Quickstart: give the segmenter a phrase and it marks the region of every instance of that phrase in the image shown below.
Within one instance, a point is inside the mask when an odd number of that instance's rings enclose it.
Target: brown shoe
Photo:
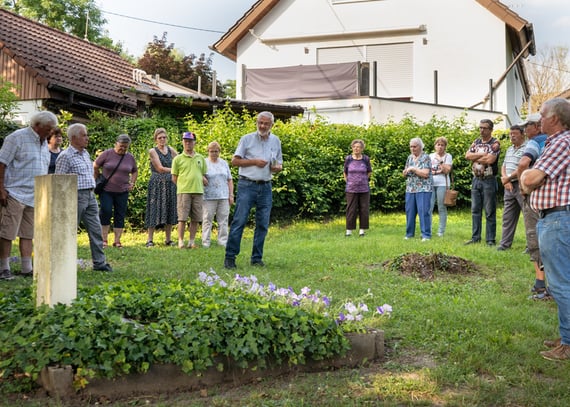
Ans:
[[[555,361],[559,361],[566,360],[570,359],[570,345],[560,344],[560,345],[548,351],[544,351],[540,352],[542,357],[548,360]]]
[[[548,348],[553,348],[558,347],[561,343],[561,338],[558,338],[554,340],[545,340],[543,343],[544,346]]]

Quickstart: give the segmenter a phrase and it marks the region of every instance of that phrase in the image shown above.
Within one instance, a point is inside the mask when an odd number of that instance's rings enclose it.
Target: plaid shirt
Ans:
[[[34,207],[34,198],[35,176],[47,175],[50,159],[50,155],[46,141],[40,142],[40,137],[30,126],[16,131],[6,137],[0,152],[0,162],[6,164],[4,180],[4,187],[12,197],[21,203],[27,206]]]
[[[55,174],[77,174],[78,186],[78,190],[87,189],[93,189],[95,185],[93,164],[90,158],[89,154],[86,150],[80,151],[70,145],[67,149],[61,152],[56,162]]]
[[[542,154],[535,164],[533,168],[543,171],[546,175],[545,182],[531,193],[531,206],[535,211],[544,210],[560,206],[570,205],[570,129],[548,137]]]

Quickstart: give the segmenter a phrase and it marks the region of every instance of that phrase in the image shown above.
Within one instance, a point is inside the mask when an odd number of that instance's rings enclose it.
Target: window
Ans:
[[[354,46],[345,47],[323,48],[317,50],[317,63],[322,64],[352,62],[369,62],[371,72],[373,67],[372,63],[377,61],[377,89],[379,97],[398,98],[407,98],[413,95],[413,42]]]
[[[381,1],[385,1],[383,0],[330,0],[332,5],[337,4],[349,3],[364,2]]]

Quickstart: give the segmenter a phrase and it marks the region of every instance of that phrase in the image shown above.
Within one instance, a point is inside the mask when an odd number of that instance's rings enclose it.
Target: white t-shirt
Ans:
[[[435,172],[441,170],[441,162],[438,156],[436,156],[436,153],[431,153],[429,156],[432,164],[433,186],[446,186],[446,177],[447,179],[447,184],[450,188],[451,184],[449,174],[444,174],[440,173],[435,175]],[[446,153],[443,160],[444,164],[452,165],[452,157],[450,153]]]

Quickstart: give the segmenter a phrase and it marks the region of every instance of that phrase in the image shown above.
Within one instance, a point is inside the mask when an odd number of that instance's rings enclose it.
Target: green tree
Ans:
[[[159,74],[160,77],[191,89],[198,90],[198,78],[201,77],[200,86],[201,93],[211,95],[212,91],[213,76],[212,63],[212,53],[208,57],[203,53],[198,56],[194,54],[184,55],[174,48],[174,43],[168,43],[166,31],[161,38],[154,36],[154,41],[148,44],[143,55],[137,62],[138,67],[149,74]],[[223,88],[220,82],[216,80],[216,96],[224,96]]]
[[[17,107],[17,102],[18,98],[14,91],[15,90],[14,86],[10,81],[6,81],[0,76],[0,122],[5,122],[10,121],[13,117],[14,112]]]
[[[122,44],[113,44],[112,40],[107,36],[103,28],[107,21],[103,16],[101,10],[97,5],[95,0],[4,0],[4,7],[18,14],[64,32],[75,35],[80,38],[85,38],[91,42],[113,49],[116,51],[122,51]]]
[[[236,80],[229,79],[223,84],[224,92],[225,96],[232,98],[236,98]]]

